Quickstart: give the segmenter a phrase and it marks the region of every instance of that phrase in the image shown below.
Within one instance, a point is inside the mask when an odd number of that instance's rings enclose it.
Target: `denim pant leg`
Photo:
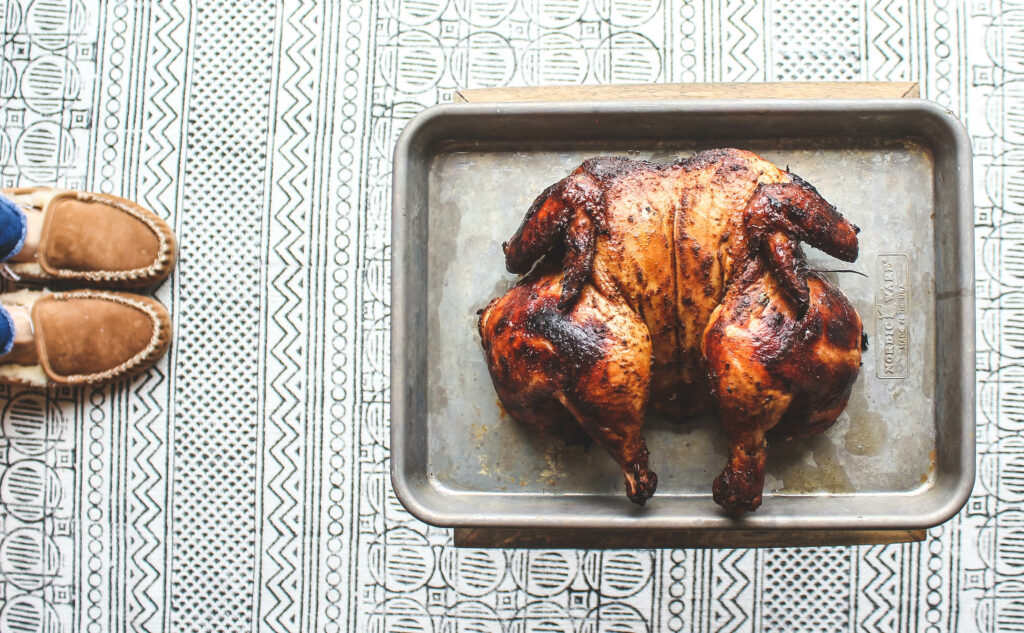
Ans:
[[[21,249],[25,239],[27,230],[27,220],[24,213],[15,203],[0,194],[0,261],[4,261]],[[0,355],[9,353],[13,347],[14,341],[14,322],[12,317],[6,309],[0,306]]]
[[[13,349],[15,334],[13,316],[0,304],[0,356],[7,354]]]
[[[12,255],[18,252],[23,246],[27,231],[27,220],[23,211],[11,200],[0,194],[0,261],[5,261]]]

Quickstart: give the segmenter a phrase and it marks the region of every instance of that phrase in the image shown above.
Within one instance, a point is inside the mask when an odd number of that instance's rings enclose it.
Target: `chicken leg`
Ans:
[[[515,419],[540,434],[576,439],[580,428],[615,459],[623,471],[628,498],[641,505],[654,494],[658,479],[648,466],[648,450],[642,434],[647,405],[651,362],[651,339],[644,322],[623,302],[612,302],[589,285],[583,287],[573,307],[564,311],[559,305],[563,294],[564,274],[543,263],[507,293],[491,302],[481,313],[479,328],[492,381],[505,409]]]
[[[863,339],[861,319],[842,292],[818,274],[808,271],[798,238],[838,258],[852,262],[857,256],[857,229],[834,210],[809,184],[794,176],[792,182],[760,186],[745,210],[746,236],[737,243],[737,255],[747,262],[710,318],[702,340],[702,349],[716,407],[731,444],[727,465],[713,484],[713,499],[730,513],[737,514],[759,508],[765,476],[767,433],[785,419],[780,435],[791,437],[813,434],[830,426],[845,407],[859,371]]]

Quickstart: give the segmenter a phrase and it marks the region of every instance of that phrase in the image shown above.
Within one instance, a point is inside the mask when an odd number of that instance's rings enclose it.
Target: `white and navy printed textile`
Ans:
[[[181,240],[178,270],[154,294],[174,311],[172,352],[152,372],[113,387],[42,392],[0,388],[0,631],[62,633],[228,631],[487,631],[882,632],[922,633],[1024,630],[1024,2],[1018,0],[420,0],[0,0],[0,187],[45,184],[119,194],[138,201],[169,220]],[[916,544],[809,549],[609,551],[459,550],[449,532],[414,521],[396,501],[389,480],[389,390],[390,160],[396,137],[409,117],[467,87],[600,83],[767,81],[891,80],[920,82],[923,95],[957,112],[966,122],[975,148],[978,332],[978,481],[963,513]]]

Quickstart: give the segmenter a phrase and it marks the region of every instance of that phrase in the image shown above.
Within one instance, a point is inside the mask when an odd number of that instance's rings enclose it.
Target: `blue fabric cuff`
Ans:
[[[0,304],[0,355],[5,355],[13,349],[15,334],[15,327],[13,318],[7,310]]]
[[[0,261],[5,261],[21,250],[27,235],[27,219],[22,209],[14,202],[4,196],[0,195]]]

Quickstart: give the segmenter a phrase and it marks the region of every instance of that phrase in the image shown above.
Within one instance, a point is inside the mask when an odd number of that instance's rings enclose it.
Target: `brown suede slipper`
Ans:
[[[87,290],[54,293],[26,290],[0,295],[0,303],[9,311],[28,310],[33,325],[36,364],[28,364],[26,351],[16,349],[0,358],[0,383],[19,384],[30,386],[96,384],[125,378],[149,369],[167,351],[171,334],[170,316],[163,305],[151,298],[127,293]]]
[[[7,262],[7,266],[21,281],[40,282],[59,280],[82,282],[90,285],[114,288],[132,288],[155,284],[168,276],[175,263],[176,245],[172,230],[164,221],[152,212],[131,201],[111,195],[61,190],[43,187],[2,189],[1,193],[25,208],[39,210],[44,213],[42,231],[35,262]]]

